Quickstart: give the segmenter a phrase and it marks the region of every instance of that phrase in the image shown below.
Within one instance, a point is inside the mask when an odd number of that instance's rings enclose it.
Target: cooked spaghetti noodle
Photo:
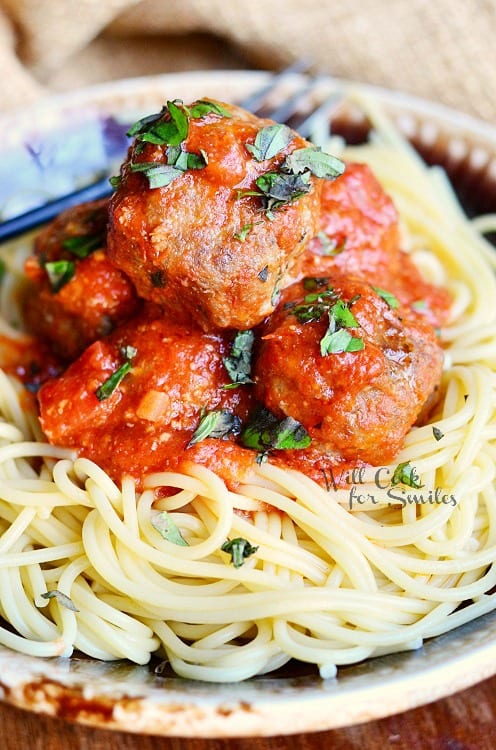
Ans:
[[[254,468],[250,479],[233,492],[210,469],[192,463],[185,473],[165,472],[147,476],[139,493],[130,478],[118,485],[95,463],[43,442],[35,411],[27,411],[22,387],[12,376],[0,375],[0,614],[10,627],[0,627],[0,644],[34,656],[70,656],[74,649],[101,660],[126,659],[145,665],[153,653],[167,659],[177,675],[208,681],[237,681],[274,670],[292,658],[317,665],[322,678],[333,676],[339,666],[394,651],[419,648],[424,640],[458,626],[496,607],[496,510],[495,474],[496,458],[496,309],[487,302],[496,298],[493,252],[480,233],[495,228],[490,219],[470,223],[463,214],[441,169],[428,168],[370,104],[364,103],[375,127],[373,143],[343,150],[343,157],[368,163],[395,202],[402,219],[406,249],[428,280],[447,287],[454,296],[450,321],[440,334],[447,351],[441,398],[428,425],[411,428],[397,462],[414,466],[422,485],[414,488],[391,481],[395,466],[368,467],[335,487],[331,476],[325,489],[300,472],[264,463]],[[222,546],[236,537],[246,539],[256,550],[236,568]],[[183,545],[162,538],[153,519],[164,512],[180,531]],[[3,315],[11,308],[12,283],[3,287]],[[157,499],[157,488],[173,488],[177,493]],[[2,334],[19,337],[4,320]],[[20,261],[10,257],[8,263],[13,270]]]

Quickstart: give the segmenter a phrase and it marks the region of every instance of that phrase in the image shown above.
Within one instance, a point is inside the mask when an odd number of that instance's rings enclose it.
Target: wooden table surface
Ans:
[[[0,704],[0,750],[264,750],[327,750],[331,748],[338,750],[403,750],[494,750],[496,746],[496,676],[471,688],[432,704],[381,720],[334,731],[271,738],[215,739],[210,740],[155,737],[100,730],[26,712],[5,704]]]

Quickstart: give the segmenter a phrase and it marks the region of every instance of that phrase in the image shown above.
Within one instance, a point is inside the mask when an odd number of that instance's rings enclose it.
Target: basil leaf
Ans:
[[[265,265],[263,269],[257,274],[257,277],[261,280],[259,281],[265,282],[267,281],[269,269],[268,265]]]
[[[153,162],[142,162],[129,165],[132,172],[142,172],[147,179],[151,189],[163,187],[166,187],[183,174],[183,170],[175,168],[174,166]]]
[[[253,223],[248,223],[243,226],[239,232],[234,234],[233,237],[241,242],[244,242],[251,231],[253,227]]]
[[[284,167],[294,174],[299,174],[308,170],[316,177],[330,180],[334,180],[344,172],[345,168],[345,164],[339,159],[322,151],[320,147],[315,146],[298,149],[285,158]]]
[[[273,124],[265,127],[258,131],[253,144],[245,143],[247,149],[253,156],[259,162],[272,158],[289,145],[294,137],[293,133],[288,126],[281,124]]]
[[[158,113],[152,114],[144,117],[139,120],[135,123],[131,127],[126,134],[129,138],[147,131],[149,125],[155,123],[162,118],[165,112],[167,111],[165,107]]]
[[[242,566],[246,558],[252,555],[258,550],[258,546],[252,546],[246,539],[238,537],[232,540],[228,540],[221,546],[221,550],[230,554],[231,556],[231,561],[235,568],[238,568]]]
[[[381,288],[376,286],[372,286],[373,290],[381,297],[383,298],[390,308],[399,308],[399,302],[397,298],[391,293]]]
[[[73,277],[75,273],[75,263],[70,260],[57,260],[59,261],[48,262],[43,265],[47,273],[51,288],[54,293],[56,293],[66,285]]]
[[[336,301],[337,296],[332,287],[328,288],[320,292],[306,295],[302,304],[297,305],[292,308],[292,314],[302,323],[307,323],[320,320],[323,315],[330,310],[332,303]]]
[[[80,612],[75,605],[69,597],[60,591],[55,589],[42,594],[41,593],[41,597],[48,600],[53,598],[57,600],[59,604],[70,610],[74,612]]]
[[[255,336],[252,330],[238,331],[232,344],[230,356],[223,358],[224,365],[231,379],[232,383],[237,384],[249,384],[254,382],[250,377],[251,371],[251,364],[252,352]]]
[[[287,417],[280,420],[265,407],[260,407],[256,411],[240,436],[241,443],[246,447],[265,452],[272,449],[284,450],[305,448],[310,445],[311,439],[303,425],[291,417]]]
[[[359,351],[364,349],[364,343],[362,338],[354,337],[344,328],[340,328],[336,330],[332,331],[328,328],[324,336],[320,342],[320,351],[322,356],[339,353]]]
[[[207,438],[226,439],[229,434],[239,435],[241,427],[241,420],[226,409],[210,412],[203,415],[198,426],[187,445],[187,448]]]
[[[282,204],[290,202],[309,192],[310,188],[309,174],[302,175],[288,174],[276,172],[269,172],[259,176],[254,182],[264,195],[274,199]]]
[[[121,175],[110,176],[109,181],[110,185],[116,190],[119,188],[122,183],[122,179]]]
[[[130,346],[126,346],[121,351],[125,361],[103,384],[99,386],[95,392],[96,397],[100,401],[105,400],[111,396],[118,387],[125,376],[129,373],[132,368],[132,360],[137,352],[136,348]]]
[[[200,118],[210,114],[215,114],[227,118],[233,118],[230,112],[220,104],[216,102],[207,100],[199,100],[193,104],[189,111],[192,118]]]
[[[152,525],[161,535],[164,539],[179,546],[189,546],[187,542],[183,537],[179,529],[173,520],[170,514],[166,511],[156,511],[151,514],[150,520]]]
[[[404,484],[415,489],[419,489],[423,486],[420,482],[420,479],[417,474],[415,467],[408,462],[402,462],[396,467],[391,480],[391,485]]]
[[[188,169],[199,169],[203,168],[207,165],[208,161],[204,153],[199,154],[183,151],[179,146],[169,146],[167,150],[167,159],[168,165],[173,166],[177,169],[184,171]]]
[[[319,231],[316,236],[320,241],[322,250],[322,254],[327,257],[336,255],[340,253],[345,249],[346,245],[346,239],[338,245],[336,240],[330,237],[323,231]]]
[[[444,434],[440,429],[435,426],[433,426],[432,429],[433,435],[436,440],[437,441],[441,440],[444,436]]]
[[[81,259],[88,257],[92,252],[104,246],[104,235],[100,233],[96,234],[68,237],[62,243],[63,248],[67,250],[72,254]]]
[[[309,291],[313,291],[317,289],[325,286],[327,287],[329,283],[329,277],[308,277],[303,280],[303,285],[305,290]]]
[[[348,306],[343,300],[339,299],[331,308],[331,314],[335,321],[337,327],[359,327],[359,324]]]
[[[137,141],[147,142],[158,145],[178,145],[184,141],[187,137],[189,128],[189,120],[187,112],[182,103],[178,101],[168,101],[166,107],[162,108],[161,112],[141,119],[131,127],[127,134],[129,136],[136,136]],[[165,119],[168,115],[169,119]]]

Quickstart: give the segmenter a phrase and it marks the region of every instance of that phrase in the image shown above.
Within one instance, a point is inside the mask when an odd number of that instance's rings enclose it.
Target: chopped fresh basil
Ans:
[[[420,479],[417,474],[415,467],[408,462],[402,462],[396,467],[391,480],[391,485],[404,484],[412,488],[419,489],[423,486],[420,482]]]
[[[288,126],[281,124],[274,124],[263,128],[258,131],[253,144],[246,143],[245,146],[255,159],[260,162],[274,157],[290,144],[294,137],[294,134]]]
[[[420,299],[415,301],[414,301],[411,306],[413,309],[420,310],[425,310],[427,307],[426,301],[424,299]]]
[[[304,297],[303,303],[292,307],[292,314],[302,323],[307,323],[320,320],[323,315],[328,312],[332,304],[337,300],[337,295],[331,286],[320,292],[309,294]]]
[[[130,170],[133,172],[142,172],[148,180],[149,186],[151,189],[163,187],[167,186],[182,175],[184,171],[173,166],[155,162],[142,162],[138,163],[130,163]]]
[[[198,154],[184,151],[178,146],[169,146],[167,150],[167,159],[168,165],[173,166],[177,169],[184,171],[188,169],[200,169],[205,167],[208,162],[205,152]]]
[[[122,179],[121,175],[110,176],[109,181],[110,185],[116,190],[119,188],[122,183]]]
[[[376,286],[372,286],[373,290],[381,297],[383,298],[385,302],[389,305],[390,308],[399,308],[399,302],[397,298],[391,293],[381,288]]]
[[[313,146],[295,150],[290,155],[286,157],[284,165],[286,169],[295,174],[300,174],[309,171],[316,177],[331,180],[335,179],[341,175],[345,169],[345,164],[338,158],[324,152],[320,147]]]
[[[319,231],[316,236],[320,241],[322,250],[322,254],[327,257],[336,255],[340,253],[344,250],[346,245],[346,241],[344,241],[338,245],[337,241],[333,238],[329,237],[325,231]]]
[[[223,358],[223,362],[233,384],[249,384],[254,382],[250,377],[251,371],[251,365],[252,351],[255,337],[253,330],[237,331],[232,345],[230,356]]]
[[[79,611],[75,605],[69,597],[60,591],[56,589],[41,594],[41,597],[48,600],[53,598],[57,600],[60,605],[74,612],[78,612]]]
[[[313,292],[315,290],[328,285],[329,281],[329,277],[308,277],[303,280],[303,285],[305,290]]]
[[[247,223],[241,228],[239,232],[234,234],[234,238],[241,242],[244,242],[251,231],[253,227],[253,223]]]
[[[129,138],[140,134],[146,132],[149,126],[154,124],[162,118],[167,111],[167,107],[163,107],[160,112],[146,116],[137,121],[127,132],[126,134]]]
[[[331,307],[328,312],[329,322],[326,332],[320,342],[320,351],[322,356],[339,353],[348,352],[356,352],[364,349],[364,342],[362,338],[353,336],[345,329],[359,327],[359,324],[349,308],[349,304],[339,298]]]
[[[230,112],[220,104],[216,102],[207,100],[198,100],[188,109],[192,118],[200,118],[210,114],[215,114],[227,118],[231,118],[232,116]]]
[[[333,354],[358,351],[364,349],[364,343],[362,338],[353,336],[344,328],[340,328],[333,330],[329,327],[320,342],[320,351],[322,356]]]
[[[159,145],[179,145],[187,138],[189,127],[189,120],[187,112],[180,101],[168,101],[167,104],[158,115],[152,115],[139,121],[128,132],[128,136],[136,136],[136,140]],[[170,119],[164,119],[168,115]]]
[[[273,219],[273,211],[280,207],[296,200],[303,195],[309,192],[310,188],[310,175],[308,172],[300,175],[282,172],[268,172],[259,176],[255,181],[265,200],[264,208],[268,218]]]
[[[47,273],[51,288],[54,293],[59,292],[73,277],[75,273],[75,265],[74,261],[68,260],[57,260],[59,261],[48,262],[43,265]]]
[[[432,428],[433,435],[436,440],[436,441],[440,441],[444,436],[444,434],[438,427],[434,426]]]
[[[75,236],[66,238],[62,243],[63,248],[67,250],[72,254],[81,259],[88,257],[95,250],[104,246],[105,239],[103,233]]]
[[[173,520],[170,514],[166,511],[152,511],[150,519],[152,525],[161,535],[164,539],[179,546],[188,546],[179,529]]]
[[[238,435],[241,429],[241,419],[224,408],[220,410],[209,412],[203,415],[198,426],[187,445],[187,448],[207,438],[226,439],[229,434]]]
[[[111,396],[118,387],[123,379],[130,371],[132,367],[132,360],[135,356],[137,352],[136,348],[129,346],[121,348],[121,353],[125,360],[123,364],[101,385],[96,389],[95,394],[98,400],[101,401],[105,400]]]
[[[240,438],[241,442],[245,447],[257,450],[264,454],[273,449],[277,450],[300,449],[310,446],[311,439],[304,427],[296,420],[289,416],[280,420],[265,407],[259,407],[255,412],[242,432]]]
[[[257,277],[261,280],[259,281],[265,282],[267,281],[269,268],[266,264],[263,269],[257,274]]]
[[[244,563],[245,559],[253,554],[258,550],[258,546],[253,546],[245,539],[239,537],[225,542],[221,547],[221,550],[230,554],[231,556],[231,561],[235,568],[241,567]]]

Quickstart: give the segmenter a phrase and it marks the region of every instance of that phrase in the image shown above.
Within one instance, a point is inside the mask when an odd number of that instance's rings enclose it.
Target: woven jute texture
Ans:
[[[101,81],[151,73],[210,68],[259,67],[273,69],[299,57],[311,58],[315,70],[350,79],[382,85],[438,101],[496,123],[496,0],[0,0],[0,67],[2,75],[1,110],[19,107],[51,92],[71,89]]]

